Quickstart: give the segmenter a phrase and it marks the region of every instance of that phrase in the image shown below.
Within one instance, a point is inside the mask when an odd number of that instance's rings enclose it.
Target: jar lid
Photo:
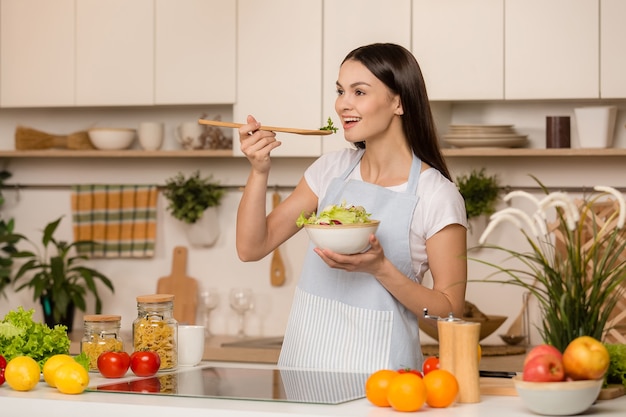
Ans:
[[[119,321],[121,320],[121,316],[117,315],[85,315],[84,317],[84,321],[87,322],[112,322]]]
[[[136,297],[138,303],[159,303],[173,301],[174,299],[174,295],[170,294],[150,294],[152,295],[147,295],[137,296],[137,299]]]

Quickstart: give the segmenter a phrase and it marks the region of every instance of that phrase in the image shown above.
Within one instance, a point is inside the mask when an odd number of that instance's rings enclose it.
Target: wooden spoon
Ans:
[[[278,247],[274,250],[271,261],[270,280],[272,286],[282,286],[285,281],[285,268]],[[276,190],[273,195],[273,208],[277,207],[281,200],[280,194]]]
[[[334,132],[330,130],[313,130],[294,128],[283,127],[265,126],[261,126],[259,130],[279,132],[296,134],[303,135],[328,135]],[[198,122],[200,124],[221,127],[239,128],[244,124],[237,123],[227,122],[212,120],[199,119]]]

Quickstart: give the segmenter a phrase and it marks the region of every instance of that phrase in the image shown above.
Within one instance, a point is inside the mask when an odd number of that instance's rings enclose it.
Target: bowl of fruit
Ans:
[[[317,247],[330,250],[340,254],[354,254],[362,252],[368,249],[370,236],[377,231],[380,222],[370,218],[370,214],[362,206],[347,205],[344,201],[342,204],[326,206],[320,213],[309,215],[301,214],[296,223],[300,227],[304,227],[310,239]]]
[[[513,378],[515,388],[524,405],[532,412],[543,415],[573,415],[582,413],[591,407],[597,399],[604,382],[604,376],[609,367],[610,361],[608,350],[600,341],[588,336],[581,336],[571,341],[562,353],[556,347],[546,344],[539,345],[530,350],[525,357],[523,367],[523,373]]]

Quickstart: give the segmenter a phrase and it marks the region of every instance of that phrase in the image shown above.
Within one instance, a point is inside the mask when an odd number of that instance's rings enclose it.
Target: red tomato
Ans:
[[[405,373],[412,373],[420,377],[421,378],[423,377],[422,373],[418,370],[410,368],[403,368],[398,370],[398,373],[402,374]]]
[[[131,354],[130,359],[130,367],[134,374],[138,376],[145,377],[154,376],[159,369],[161,362],[159,355],[155,352],[151,351],[136,351]]]
[[[0,387],[5,381],[5,369],[3,368],[1,369],[0,370]]]
[[[435,356],[429,356],[431,357],[427,357],[423,364],[423,372],[424,376],[428,374],[431,370],[439,369],[439,358]]]
[[[130,366],[130,357],[127,352],[113,351],[109,351],[107,352],[103,352],[98,358],[97,363],[98,369],[103,376],[107,378],[119,378],[125,375]]]
[[[157,377],[153,377],[149,378],[130,381],[130,392],[156,393],[160,392],[161,387],[160,381]]]
[[[2,370],[6,368],[7,364],[7,362],[4,356],[0,355],[0,370]]]

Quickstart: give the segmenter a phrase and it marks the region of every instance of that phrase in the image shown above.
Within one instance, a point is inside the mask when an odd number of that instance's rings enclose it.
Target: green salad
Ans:
[[[303,212],[301,213],[296,222],[297,227],[301,227],[306,224],[335,225],[361,223],[369,223],[371,214],[366,211],[362,206],[347,205],[345,201],[338,205],[330,205],[326,207],[318,214],[314,213],[308,216]]]

